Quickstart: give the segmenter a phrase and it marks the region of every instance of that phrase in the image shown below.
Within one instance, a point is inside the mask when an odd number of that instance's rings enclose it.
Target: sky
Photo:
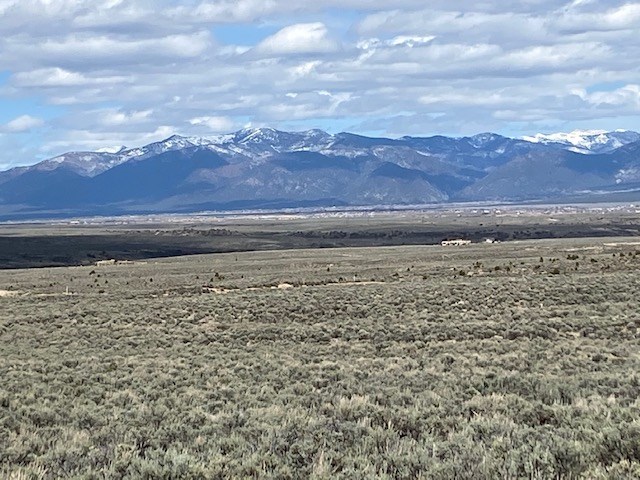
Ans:
[[[381,136],[467,135],[489,131],[514,136],[581,129],[640,129],[640,2],[609,0],[552,1],[548,0],[316,0],[309,2],[279,0],[0,0],[0,169],[23,165],[66,152],[124,145],[134,148],[175,134],[207,136],[262,125],[290,131],[320,128],[333,133],[342,131]]]

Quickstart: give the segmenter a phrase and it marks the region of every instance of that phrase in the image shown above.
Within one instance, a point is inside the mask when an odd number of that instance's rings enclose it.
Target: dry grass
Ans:
[[[24,294],[0,297],[0,477],[8,478],[490,478],[637,478],[640,474],[640,309],[637,247],[628,240],[581,240],[473,246],[454,250],[438,247],[314,250],[234,254],[168,259],[144,264],[7,271],[0,276],[0,289]],[[222,295],[206,292],[206,287],[226,292]]]

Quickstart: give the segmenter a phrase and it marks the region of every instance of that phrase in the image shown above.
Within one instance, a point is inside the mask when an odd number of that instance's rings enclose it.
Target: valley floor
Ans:
[[[425,478],[434,479],[551,478],[640,478],[640,237],[618,237],[519,241],[458,247],[410,246],[311,249],[216,254],[136,261],[111,265],[9,270],[0,271],[0,478]]]
[[[438,245],[445,239],[466,239],[476,243],[491,239],[502,241],[538,239],[628,236],[640,236],[639,207],[627,204],[595,205],[578,207],[565,205],[545,206],[460,206],[432,207],[424,210],[378,211],[357,211],[298,213],[277,212],[252,214],[108,217],[34,223],[0,224],[0,269],[58,266],[90,265],[104,259],[134,260],[211,253],[347,247],[366,247],[412,245]]]

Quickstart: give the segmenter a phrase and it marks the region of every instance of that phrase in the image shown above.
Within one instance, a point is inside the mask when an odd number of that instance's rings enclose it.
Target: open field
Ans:
[[[636,478],[640,477],[640,238],[618,238],[533,240],[462,247],[412,246],[233,253],[147,260],[128,264],[2,271],[0,275],[0,478],[422,478],[448,479],[535,478]]]
[[[439,208],[393,212],[335,212],[287,214],[283,213],[219,216],[202,215],[121,217],[25,224],[0,224],[0,269],[54,266],[89,265],[99,260],[112,258],[129,260],[210,253],[340,247],[360,247],[406,245],[436,245],[445,239],[464,238],[477,242],[489,237],[503,241],[512,240],[624,236],[640,235],[639,207],[630,205],[580,207],[558,206],[547,207]]]

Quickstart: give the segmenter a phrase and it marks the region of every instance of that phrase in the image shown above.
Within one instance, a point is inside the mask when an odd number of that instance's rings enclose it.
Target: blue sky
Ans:
[[[294,130],[311,128],[387,136],[448,134],[457,136],[489,131],[515,136],[581,129],[640,129],[640,2],[616,1],[487,0],[482,2],[459,0],[395,0],[317,0],[310,2],[263,0],[0,0],[0,168],[27,164],[71,150],[88,150],[118,145],[137,146],[176,134],[212,136],[252,125]]]

